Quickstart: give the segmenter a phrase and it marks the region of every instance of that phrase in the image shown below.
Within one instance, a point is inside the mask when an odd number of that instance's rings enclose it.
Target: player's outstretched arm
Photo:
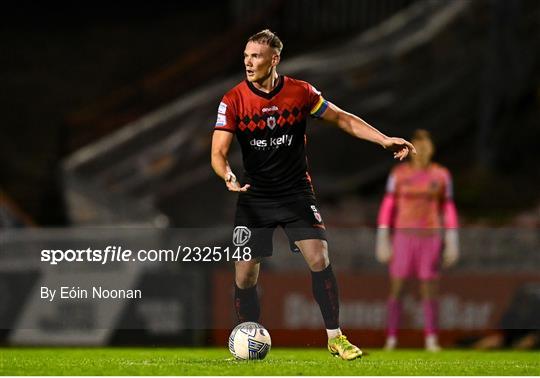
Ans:
[[[231,169],[227,159],[228,152],[233,138],[233,134],[227,131],[215,130],[213,134],[211,154],[211,165],[217,175],[224,180],[229,191],[238,192],[246,192],[250,185],[247,184],[243,186],[240,185]]]
[[[403,138],[389,137],[385,135],[354,114],[349,113],[341,109],[335,105],[329,102],[327,108],[321,118],[334,124],[346,132],[355,137],[379,144],[384,148],[394,152],[394,159],[403,160],[411,152],[416,153],[414,146]]]

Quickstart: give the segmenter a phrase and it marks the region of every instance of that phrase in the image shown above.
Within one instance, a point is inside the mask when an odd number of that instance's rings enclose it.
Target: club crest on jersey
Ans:
[[[238,247],[243,246],[250,240],[251,235],[251,231],[245,226],[236,226],[233,232],[233,244]]]
[[[320,213],[318,211],[316,207],[317,206],[311,205],[311,209],[313,212],[315,219],[320,223],[322,223],[322,217]]]
[[[276,124],[276,118],[274,116],[270,116],[266,119],[266,123],[269,128],[273,130],[275,128]]]

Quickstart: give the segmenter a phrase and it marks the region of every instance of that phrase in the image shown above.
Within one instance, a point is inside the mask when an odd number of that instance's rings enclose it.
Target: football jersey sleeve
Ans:
[[[444,196],[442,203],[443,219],[444,223],[444,227],[448,229],[454,229],[459,227],[459,224],[457,210],[453,198],[453,184],[451,174],[445,169],[444,176],[444,183],[445,187]]]
[[[454,195],[453,192],[453,183],[451,175],[449,171],[445,170],[444,173],[444,185],[445,189],[444,194],[444,199],[447,200],[452,200]]]
[[[389,176],[387,180],[386,187],[386,193],[389,194],[395,194],[396,190],[396,175],[394,171],[392,171]]]
[[[218,107],[216,123],[214,129],[219,130],[228,131],[234,133],[236,130],[237,125],[236,124],[236,118],[233,107],[232,108],[231,103],[226,95],[222,99]]]
[[[380,207],[377,220],[378,227],[392,227],[394,223],[395,211],[396,203],[395,194],[396,184],[394,171],[389,176],[387,182],[386,188],[386,192]]]
[[[307,84],[308,90],[308,104],[310,111],[310,115],[316,118],[320,118],[328,106],[328,102],[326,101],[318,90],[310,84]]]

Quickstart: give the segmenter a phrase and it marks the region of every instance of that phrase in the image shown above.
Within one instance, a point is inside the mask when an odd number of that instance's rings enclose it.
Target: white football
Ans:
[[[229,349],[235,358],[243,360],[261,360],[265,358],[271,347],[271,338],[269,332],[261,325],[255,322],[244,322],[235,327],[232,331],[229,338]]]

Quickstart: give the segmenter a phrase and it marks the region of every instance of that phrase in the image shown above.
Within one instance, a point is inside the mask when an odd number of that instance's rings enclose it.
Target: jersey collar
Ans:
[[[278,79],[278,84],[269,92],[268,93],[258,89],[249,81],[247,79],[246,82],[250,90],[256,95],[262,97],[266,99],[270,99],[280,92],[280,91],[283,87],[284,83],[284,76],[279,74]]]

